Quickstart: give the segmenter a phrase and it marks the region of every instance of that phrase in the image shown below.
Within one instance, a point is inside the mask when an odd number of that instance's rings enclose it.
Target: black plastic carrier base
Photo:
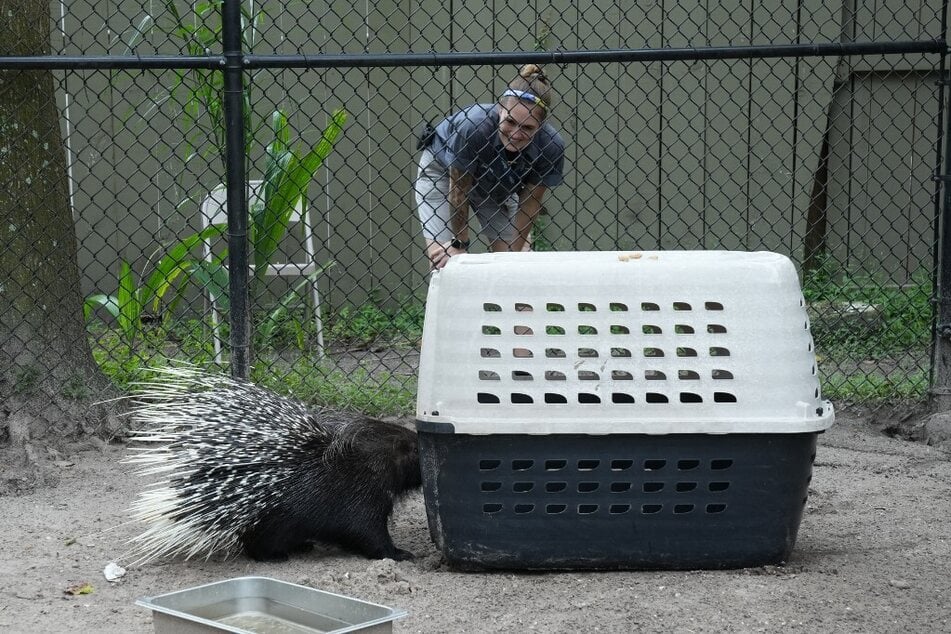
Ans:
[[[817,433],[773,434],[565,435],[467,435],[451,433],[451,427],[418,422],[425,499],[431,536],[450,564],[463,569],[714,569],[751,567],[785,562],[793,548],[811,480]]]

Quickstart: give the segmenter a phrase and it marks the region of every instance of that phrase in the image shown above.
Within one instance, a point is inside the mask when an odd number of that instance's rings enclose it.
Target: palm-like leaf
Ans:
[[[280,111],[271,116],[275,139],[268,147],[264,184],[264,204],[261,210],[253,210],[251,236],[257,278],[262,278],[287,228],[290,217],[306,195],[307,187],[319,168],[330,153],[346,121],[347,114],[343,109],[335,111],[319,142],[302,159],[288,146],[289,132],[286,118]]]

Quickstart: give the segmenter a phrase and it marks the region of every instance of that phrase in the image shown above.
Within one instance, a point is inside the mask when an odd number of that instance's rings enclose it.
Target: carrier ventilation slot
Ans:
[[[722,316],[724,304],[714,300],[685,299],[630,303],[621,301],[590,302],[577,300],[534,302],[548,314],[545,322],[533,324],[525,318],[506,322],[505,318],[534,312],[534,304],[524,301],[489,301],[482,304],[486,319],[479,327],[487,345],[480,348],[480,357],[489,361],[478,372],[479,387],[476,402],[486,405],[530,405],[621,407],[708,403],[726,405],[737,404],[737,392],[729,389],[706,390],[708,380],[734,381],[734,371],[721,367],[713,369],[690,368],[690,364],[708,356],[730,361],[731,351],[724,338],[713,337],[699,345],[692,343],[697,332],[704,332],[708,335],[727,335],[728,329]],[[694,390],[645,389],[641,377],[647,382],[667,381],[674,371],[677,380],[697,382]],[[548,367],[534,365],[498,369],[502,359],[529,360],[537,357],[548,360]],[[531,385],[539,381],[561,383],[556,389],[533,391]],[[656,359],[656,367],[643,370],[633,367],[639,359]],[[526,342],[524,347],[506,347],[506,335],[518,337]],[[665,334],[686,337],[690,345],[671,345]],[[572,336],[580,343],[590,335],[595,345],[573,345]],[[534,348],[528,341],[540,341],[537,337],[548,337],[547,344]],[[676,358],[682,366],[679,370],[663,366]],[[612,313],[611,321],[595,321],[601,313]],[[628,385],[604,385],[607,380],[633,382]],[[601,359],[599,366],[584,366],[586,360]],[[638,308],[642,313],[638,321],[624,321],[638,315],[630,312]],[[702,311],[722,313],[720,317],[702,316]],[[694,323],[688,319],[694,316],[701,319]],[[673,316],[676,312],[676,321],[664,322]]]
[[[503,513],[518,515],[537,513],[548,515],[602,515],[606,517],[633,512],[660,517],[722,514],[727,511],[729,499],[727,492],[733,484],[728,477],[716,476],[715,472],[723,474],[735,465],[731,458],[700,459],[688,457],[672,459],[649,458],[636,461],[630,458],[573,458],[512,457],[504,459],[480,459],[478,466],[483,475],[477,485],[484,499],[480,502],[484,515]]]
[[[659,405],[670,404],[672,399],[679,404],[688,405],[710,402],[723,405],[738,403],[737,395],[731,392],[718,391],[705,395],[699,392],[681,391],[670,394],[659,392],[632,393],[628,391],[611,391],[601,394],[595,391],[570,391],[566,393],[558,391],[544,391],[536,394],[520,391],[477,391],[476,402],[482,405],[500,405],[504,400],[512,404],[537,404],[562,405],[574,402],[580,405],[628,406],[643,403],[650,405]],[[511,381],[518,383],[525,383],[529,388],[535,379],[532,374],[524,371],[514,371]],[[479,380],[486,382],[485,387],[501,382],[496,372],[479,370]],[[600,379],[598,374],[592,371],[579,371],[576,376],[580,383],[594,383]],[[544,380],[553,383],[562,383],[567,381],[565,374],[555,371],[545,371]],[[649,380],[665,380],[666,376],[660,372],[653,372],[644,377]]]
[[[679,516],[693,513],[696,509],[695,504],[675,504],[667,507],[669,512]],[[569,508],[568,504],[558,503],[544,504],[544,513],[550,515],[565,514]],[[517,503],[512,506],[512,510],[517,516],[536,512],[536,505],[531,503]],[[643,504],[640,508],[642,515],[654,515],[664,511],[666,505],[660,504]],[[578,515],[589,515],[597,513],[601,506],[597,504],[578,504],[575,508]],[[484,514],[497,514],[503,511],[505,507],[502,503],[492,502],[481,505]],[[724,512],[727,508],[727,504],[721,503],[710,503],[702,507],[706,514],[716,514]],[[609,514],[614,515],[628,513],[633,507],[629,504],[612,504],[607,507]]]

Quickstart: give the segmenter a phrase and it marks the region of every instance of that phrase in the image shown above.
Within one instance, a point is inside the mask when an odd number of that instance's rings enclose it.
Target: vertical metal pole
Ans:
[[[243,51],[241,33],[241,0],[224,0],[222,10],[223,55],[225,60],[224,75],[225,159],[227,196],[228,234],[228,262],[229,274],[231,373],[235,378],[248,378],[250,366],[251,317],[250,308],[248,247],[248,217],[245,155]]]
[[[951,83],[947,66],[948,50],[946,46],[940,60],[938,127],[939,138],[937,154],[938,162],[935,177],[937,183],[936,202],[936,272],[937,276],[936,313],[933,356],[934,375],[931,393],[931,409],[936,412],[951,410],[951,188],[948,181],[948,171],[951,166],[951,118],[946,111],[951,101]],[[942,37],[947,44],[948,34],[948,0],[942,2]]]

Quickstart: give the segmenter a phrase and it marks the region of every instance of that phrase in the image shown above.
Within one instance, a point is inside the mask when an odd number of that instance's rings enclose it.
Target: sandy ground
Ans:
[[[446,567],[429,539],[421,493],[409,499],[395,512],[392,533],[397,544],[417,554],[413,562],[370,561],[337,550],[320,548],[282,564],[255,563],[242,557],[226,562],[175,562],[129,569],[121,581],[109,583],[102,569],[125,549],[124,542],[141,527],[123,524],[126,509],[143,482],[130,476],[130,466],[117,464],[123,447],[84,451],[61,461],[59,485],[23,497],[0,497],[0,632],[151,632],[152,612],[133,603],[137,599],[237,576],[258,575],[281,579],[408,610],[409,615],[395,623],[396,632],[572,632],[768,632],[794,630],[809,632],[951,632],[951,461],[947,452],[878,434],[864,420],[841,416],[835,426],[821,437],[810,495],[794,553],[786,566],[724,571],[557,573],[462,573]],[[91,593],[72,595],[67,591],[89,584]]]

